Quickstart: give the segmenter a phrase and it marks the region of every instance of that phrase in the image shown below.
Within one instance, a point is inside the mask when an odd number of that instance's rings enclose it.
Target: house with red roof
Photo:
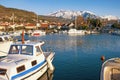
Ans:
[[[48,28],[49,26],[49,24],[47,23],[41,23],[40,25],[40,29],[43,29],[44,30]]]
[[[0,23],[0,30],[6,30],[4,29],[9,28],[9,23],[7,22],[4,22]]]
[[[29,23],[25,25],[25,29],[36,29],[36,25],[32,23]]]

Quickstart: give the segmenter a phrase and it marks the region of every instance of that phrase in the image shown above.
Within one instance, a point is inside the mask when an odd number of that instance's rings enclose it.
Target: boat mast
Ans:
[[[38,14],[37,16],[36,27],[37,30],[39,26],[38,21]]]
[[[12,26],[10,26],[14,29],[12,30],[15,31],[15,23],[14,18],[15,20],[14,15],[14,13],[12,13]]]
[[[75,30],[77,27],[77,15],[75,18]]]
[[[24,29],[22,32],[22,44],[24,44]]]
[[[13,17],[12,21],[13,19],[13,25],[14,23],[14,13],[12,13],[12,19]]]

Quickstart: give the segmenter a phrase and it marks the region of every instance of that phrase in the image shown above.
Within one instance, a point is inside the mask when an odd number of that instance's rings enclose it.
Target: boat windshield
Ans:
[[[10,48],[9,54],[20,54],[29,55],[33,55],[33,46],[27,45],[12,45]]]
[[[21,46],[21,54],[29,55],[33,55],[33,46],[28,45],[30,46],[26,45],[25,46]]]

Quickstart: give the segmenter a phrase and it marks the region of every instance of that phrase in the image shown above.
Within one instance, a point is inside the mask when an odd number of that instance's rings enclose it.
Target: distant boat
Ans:
[[[34,42],[36,41],[29,41],[24,43],[24,41],[22,37],[22,42],[17,42],[11,45],[9,50],[8,55],[2,58],[0,58],[0,80],[36,80],[40,77],[46,72],[49,67],[50,70],[54,70],[54,65],[53,67],[52,62],[54,58],[55,53],[50,51],[48,52],[43,52],[41,47],[44,43],[44,41]]]
[[[99,34],[99,32],[97,31],[93,31],[95,30],[91,31],[90,30],[89,34]]]
[[[117,35],[120,36],[120,31],[118,30],[111,32],[113,35]]]
[[[78,35],[85,35],[86,33],[86,31],[84,30],[82,30],[70,29],[68,32],[69,35],[73,35],[71,34]]]
[[[120,58],[114,58],[110,59],[104,62],[102,66],[101,73],[100,80],[120,80]]]
[[[32,36],[41,36],[46,35],[46,32],[44,31],[38,30],[36,30],[32,32]]]

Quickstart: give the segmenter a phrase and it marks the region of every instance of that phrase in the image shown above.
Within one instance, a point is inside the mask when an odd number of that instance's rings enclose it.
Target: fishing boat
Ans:
[[[101,72],[100,80],[120,80],[120,58],[113,58],[109,59],[103,63],[102,67]]]
[[[68,32],[69,35],[85,35],[86,33],[86,31],[84,30],[70,29]]]
[[[9,51],[9,48],[10,46],[13,42],[13,40],[11,36],[9,35],[1,35],[0,38],[0,56],[6,56],[8,51]]]
[[[54,67],[52,63],[52,62],[54,58],[55,53],[50,51],[44,52],[42,49],[42,45],[46,42],[42,41],[28,41],[24,43],[24,39],[22,39],[22,42],[16,42],[12,44],[11,45],[9,50],[8,55],[2,58],[0,58],[0,80],[36,80],[42,76],[47,70],[48,69],[52,70],[53,71],[54,71]]]
[[[36,30],[32,32],[32,36],[41,36],[46,35],[46,32],[44,31],[38,30]]]
[[[120,30],[116,30],[111,32],[112,35],[116,35],[120,36]]]

